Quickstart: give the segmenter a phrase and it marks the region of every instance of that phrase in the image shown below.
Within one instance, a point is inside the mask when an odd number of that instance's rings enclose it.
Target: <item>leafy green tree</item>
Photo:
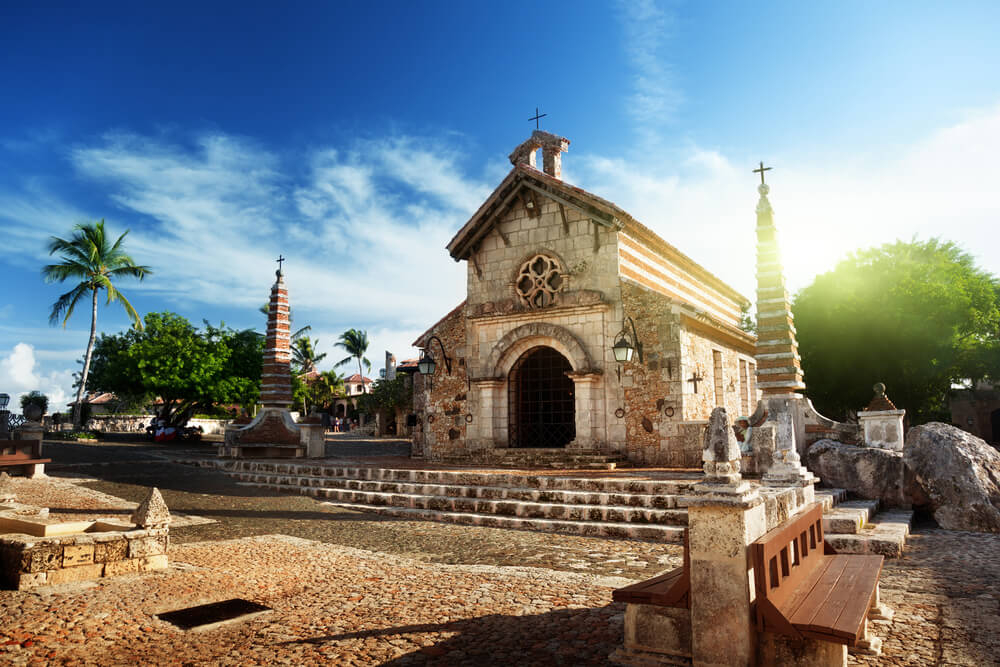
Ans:
[[[183,426],[195,411],[208,411],[216,403],[236,403],[251,407],[258,398],[264,338],[252,330],[238,331],[205,323],[205,330],[199,331],[184,318],[173,313],[151,313],[146,316],[144,330],[133,329],[113,336],[102,335],[96,344],[90,388],[128,396],[145,396],[149,400],[159,397],[163,402],[158,415],[174,426]]]
[[[302,406],[303,414],[309,414],[310,407],[329,407],[334,400],[345,395],[344,378],[335,371],[330,370],[313,377],[306,377],[302,375],[293,376],[293,396],[296,402]]]
[[[50,255],[58,253],[62,261],[57,264],[46,265],[42,271],[46,282],[78,281],[73,289],[59,297],[52,307],[49,322],[54,325],[61,319],[64,328],[79,301],[89,295],[91,299],[91,328],[73,412],[73,424],[76,429],[80,424],[80,410],[83,396],[88,379],[96,335],[98,295],[102,290],[106,293],[107,304],[117,301],[121,303],[128,316],[135,326],[141,328],[142,324],[137,312],[115,285],[115,281],[123,277],[134,277],[141,280],[152,271],[148,266],[137,265],[131,257],[123,251],[122,245],[128,230],[113,242],[106,233],[103,219],[97,222],[77,224],[70,239],[51,237],[48,247]]]
[[[43,393],[37,390],[33,390],[28,393],[21,396],[20,401],[22,412],[30,405],[36,405],[41,409],[43,416],[47,412],[49,401],[48,397]]]
[[[399,373],[393,380],[379,379],[372,384],[371,392],[358,398],[358,409],[368,414],[374,414],[378,412],[391,413],[398,408],[406,408],[412,405],[412,383],[410,378],[407,374]]]
[[[349,356],[343,359],[336,364],[337,367],[345,365],[353,359],[357,359],[359,368],[359,374],[364,378],[364,372],[362,365],[370,371],[371,365],[370,361],[364,356],[369,346],[369,340],[366,331],[357,330],[352,328],[344,332],[335,344],[349,353]],[[362,381],[362,392],[365,393],[365,383]]]
[[[822,412],[841,418],[849,411],[861,409],[871,400],[873,383],[884,382],[895,405],[906,410],[912,423],[947,418],[947,397],[953,383],[987,377],[1000,379],[1000,281],[976,266],[971,256],[952,243],[933,239],[926,241],[897,242],[857,252],[797,294],[793,308],[808,395]]]

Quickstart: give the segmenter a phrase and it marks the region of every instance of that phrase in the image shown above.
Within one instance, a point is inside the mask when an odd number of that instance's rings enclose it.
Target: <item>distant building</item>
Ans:
[[[334,412],[332,416],[337,417],[345,417],[356,410],[357,406],[358,397],[365,393],[370,393],[372,385],[374,381],[370,378],[357,374],[344,379],[345,393],[346,397],[335,400],[333,406]]]
[[[115,394],[108,392],[92,392],[85,395],[82,400],[82,404],[89,405],[91,417],[104,414],[109,414],[115,411],[119,404],[119,400]],[[72,413],[76,401],[67,404],[68,412]]]
[[[953,425],[969,432],[1000,448],[1000,393],[991,382],[978,382],[974,389],[953,391],[950,401],[951,418]]]

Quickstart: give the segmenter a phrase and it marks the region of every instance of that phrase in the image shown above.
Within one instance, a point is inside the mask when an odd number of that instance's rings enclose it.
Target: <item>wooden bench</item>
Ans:
[[[637,604],[645,604],[669,607],[684,608],[690,608],[690,560],[688,536],[688,528],[684,530],[683,566],[647,580],[614,590],[612,594],[614,601]]]
[[[824,542],[822,520],[822,505],[815,503],[799,515],[763,536],[751,545],[751,555],[754,571],[758,632],[766,631],[799,639],[806,638],[854,646],[857,641],[865,637],[867,613],[876,599],[878,582],[883,562],[882,555],[835,554]]]

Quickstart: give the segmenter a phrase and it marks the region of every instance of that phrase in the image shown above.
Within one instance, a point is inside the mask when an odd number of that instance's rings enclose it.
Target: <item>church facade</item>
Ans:
[[[553,134],[537,131],[510,155],[514,167],[447,246],[453,259],[467,263],[467,298],[414,342],[435,360],[435,373],[414,378],[414,452],[430,460],[489,463],[508,449],[563,450],[621,456],[634,464],[700,468],[703,429],[714,406],[725,406],[731,416],[750,415],[758,402],[753,336],[738,326],[750,301],[612,203],[561,181],[561,159],[570,142]],[[629,361],[616,362],[615,345],[620,353],[631,352]],[[543,165],[537,168],[537,152],[541,151]]]

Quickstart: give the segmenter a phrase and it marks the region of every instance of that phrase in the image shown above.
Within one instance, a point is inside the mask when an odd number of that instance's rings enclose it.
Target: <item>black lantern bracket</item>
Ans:
[[[424,358],[432,359],[430,352],[431,342],[436,340],[438,342],[448,375],[451,375],[452,367],[451,362],[451,358],[448,357],[442,342],[438,336],[433,335],[428,339],[426,347],[422,351]]]

